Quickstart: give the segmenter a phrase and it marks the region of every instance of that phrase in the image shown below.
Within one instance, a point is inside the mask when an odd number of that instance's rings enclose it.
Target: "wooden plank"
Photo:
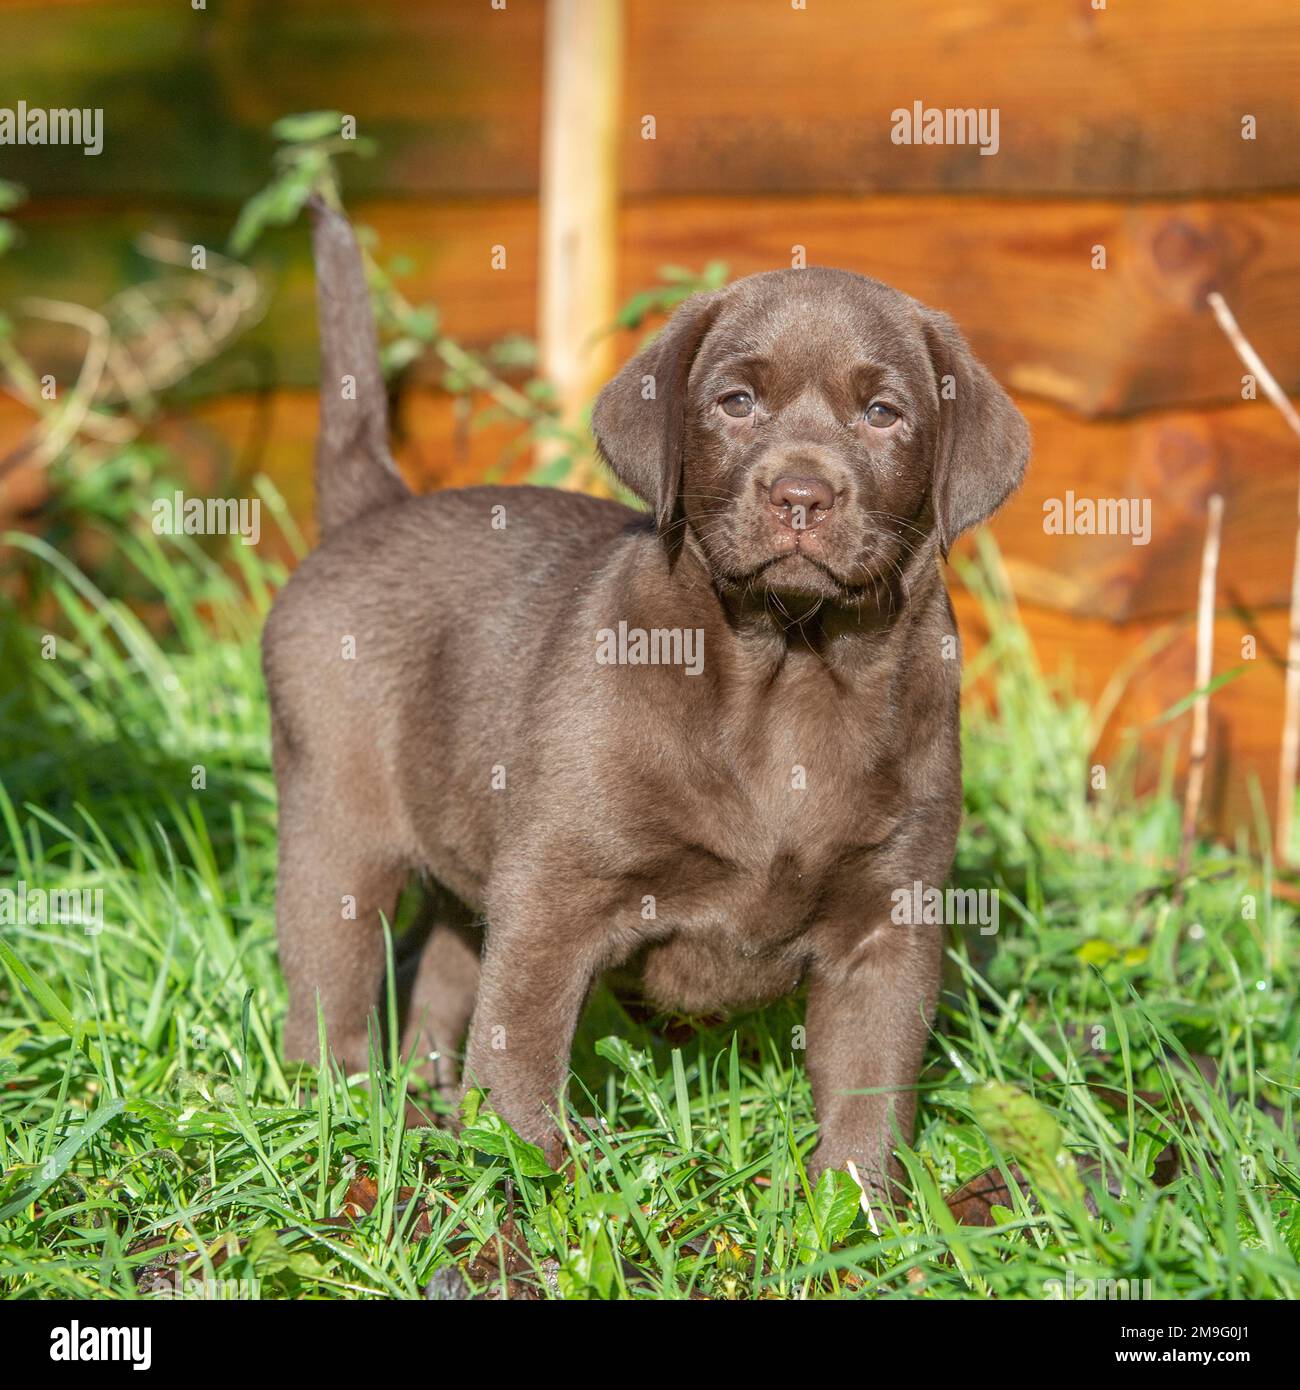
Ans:
[[[784,0],[629,0],[622,153],[625,188],[635,194],[973,191],[1102,195],[1217,193],[1300,186],[1300,122],[1294,101],[1300,29],[1292,0],[1153,0],[1094,9],[1086,0],[1001,0],[995,5],[935,0],[813,0],[800,10]],[[536,192],[543,0],[430,4],[422,0],[277,0],[277,4],[221,3],[196,12],[171,0],[116,0],[60,5],[23,0],[0,6],[0,52],[6,53],[7,90],[34,105],[101,107],[107,126],[104,153],[93,159],[67,149],[7,149],[6,172],[44,195],[185,196],[231,204],[263,181],[270,149],[267,128],[280,114],[327,105],[349,112],[381,145],[380,157],[355,171],[353,188],[369,195],[446,196]],[[999,151],[989,158],[971,146],[894,144],[892,113],[918,100],[933,108],[989,108],[999,112]],[[1244,115],[1258,119],[1257,140],[1240,139]],[[655,140],[643,139],[645,115],[656,120]]]
[[[1157,413],[1119,422],[1085,422],[1046,405],[1021,401],[1033,433],[1033,454],[1024,486],[992,524],[993,533],[1003,551],[1017,593],[1028,601],[1063,612],[1117,622],[1186,615],[1194,610],[1208,495],[1219,491],[1226,500],[1219,589],[1222,606],[1252,609],[1288,605],[1294,541],[1294,517],[1300,478],[1300,446],[1272,405],[1261,401],[1213,411]],[[1098,499],[1126,499],[1129,534],[1082,534],[1090,523],[1087,504]],[[1068,511],[1071,518],[1063,535],[1055,522]],[[1141,535],[1144,515],[1149,532],[1145,543]]]
[[[805,248],[808,263],[838,266],[877,278],[955,315],[977,351],[1009,386],[1091,415],[1122,414],[1153,407],[1239,398],[1241,370],[1203,301],[1210,288],[1220,288],[1281,381],[1300,387],[1300,346],[1293,331],[1294,306],[1300,299],[1300,199],[1282,197],[1165,204],[943,198],[748,199],[741,207],[722,198],[631,204],[625,209],[622,242],[626,278],[643,284],[664,261],[696,265],[720,257],[736,275],[790,264],[793,247]],[[1092,270],[1092,247],[1106,247],[1106,270]]]
[[[629,191],[710,193],[945,190],[1135,194],[1241,191],[1295,185],[1300,177],[1300,127],[1294,97],[1300,54],[1300,19],[1291,0],[1251,0],[1228,6],[1213,0],[1150,0],[1095,9],[1085,0],[1000,0],[994,5],[946,0],[813,0],[804,8],[761,0],[707,7],[690,0],[636,0],[630,9],[626,150]],[[971,146],[893,144],[891,112],[919,101],[932,108],[997,108],[1001,148],[988,158]],[[658,139],[641,142],[635,123],[642,113],[658,113]],[[1242,141],[1240,119],[1249,112],[1258,119],[1258,139]]]
[[[1135,205],[962,198],[632,200],[620,218],[619,299],[654,282],[661,265],[725,260],[735,276],[790,263],[792,246],[805,246],[810,263],[838,265],[880,278],[954,314],[991,368],[1014,389],[1093,416],[1239,399],[1241,367],[1202,302],[1209,288],[1221,287],[1247,332],[1286,387],[1300,391],[1300,340],[1293,331],[1294,305],[1300,301],[1300,196],[1276,196],[1233,201]],[[415,269],[402,283],[410,299],[438,303],[448,332],[476,346],[515,332],[535,332],[538,252],[536,206],[528,198],[441,203],[352,202],[354,215],[377,231],[383,255],[408,257]],[[95,305],[150,271],[128,246],[143,226],[219,247],[230,229],[227,215],[171,206],[158,210],[90,204],[25,210],[21,219],[27,241],[0,262],[0,304],[27,293],[64,297]],[[273,295],[265,321],[199,384],[208,390],[246,389],[255,383],[303,387],[315,379],[313,288],[305,230],[272,234],[256,257]],[[1106,245],[1108,269],[1091,270],[1092,245]],[[45,341],[57,371],[61,332]],[[493,269],[492,247],[506,247],[506,267]]]

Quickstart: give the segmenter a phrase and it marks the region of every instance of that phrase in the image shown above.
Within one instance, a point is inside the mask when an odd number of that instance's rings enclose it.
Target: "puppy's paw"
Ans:
[[[882,1218],[899,1213],[906,1207],[907,1197],[899,1181],[901,1171],[896,1161],[891,1158],[889,1167],[885,1168],[849,1154],[836,1151],[822,1141],[805,1162],[805,1169],[810,1183],[815,1186],[825,1172],[835,1170],[846,1172],[859,1189],[861,1206],[873,1231],[878,1234],[883,1228]]]

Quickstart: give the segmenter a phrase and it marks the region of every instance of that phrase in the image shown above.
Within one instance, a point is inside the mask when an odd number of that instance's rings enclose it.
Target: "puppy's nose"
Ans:
[[[779,509],[782,523],[795,529],[810,528],[820,524],[834,504],[835,494],[828,482],[818,478],[796,477],[783,477],[776,480],[770,487],[770,504]]]

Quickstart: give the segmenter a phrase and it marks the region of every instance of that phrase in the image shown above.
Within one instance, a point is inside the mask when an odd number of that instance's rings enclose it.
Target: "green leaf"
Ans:
[[[729,273],[727,262],[715,260],[708,263],[705,267],[701,277],[705,287],[709,289],[716,289],[722,287],[727,281]]]
[[[970,1095],[975,1119],[989,1139],[1004,1155],[1016,1158],[1040,1195],[1066,1207],[1082,1206],[1084,1191],[1072,1156],[1064,1149],[1060,1126],[1044,1107],[1017,1087],[1002,1082],[987,1082],[975,1088]]]
[[[623,1072],[635,1075],[649,1063],[649,1054],[633,1047],[623,1038],[613,1035],[598,1039],[594,1046],[597,1055],[611,1062]]]
[[[402,337],[383,346],[380,351],[381,372],[387,377],[393,375],[421,357],[424,351],[424,343],[413,337]]]
[[[439,318],[437,311],[431,307],[427,306],[413,309],[402,317],[402,326],[406,332],[424,343],[432,342],[438,332]]]
[[[440,1155],[451,1157],[459,1157],[461,1150],[461,1146],[456,1135],[443,1128],[433,1127],[419,1131],[419,1137],[424,1146]]]
[[[534,340],[522,334],[511,334],[494,343],[488,352],[489,360],[498,367],[512,369],[533,368],[538,360],[538,349]]]
[[[230,249],[235,255],[244,256],[269,227],[288,225],[296,220],[307,200],[315,190],[329,163],[324,156],[313,152],[304,152],[270,184],[251,197],[240,211],[230,238]]]
[[[614,1290],[616,1275],[615,1257],[607,1229],[601,1221],[592,1220],[587,1222],[580,1247],[562,1263],[558,1276],[559,1290],[566,1299],[577,1299],[592,1297],[608,1300]]]
[[[288,143],[314,142],[341,135],[343,115],[336,111],[317,111],[287,115],[278,120],[271,126],[271,133],[278,140]]]
[[[659,291],[640,291],[631,297],[617,313],[615,321],[619,328],[632,329],[639,327],[647,317],[658,307],[660,298]]]
[[[811,1204],[804,1204],[797,1219],[795,1233],[799,1247],[811,1254],[828,1251],[845,1237],[860,1207],[860,1190],[848,1173],[837,1169],[828,1169],[822,1173],[814,1191]]]
[[[632,1214],[629,1202],[620,1194],[608,1192],[598,1192],[573,1202],[570,1213],[572,1217],[607,1222],[614,1220],[629,1220]]]
[[[261,1277],[274,1281],[282,1281],[284,1275],[292,1276],[290,1281],[320,1279],[328,1274],[327,1268],[308,1251],[291,1251],[282,1243],[274,1228],[264,1227],[254,1232],[244,1243],[243,1254]]]
[[[148,1126],[155,1145],[160,1148],[178,1146],[191,1136],[190,1131],[179,1128],[175,1115],[169,1110],[150,1101],[138,1097],[126,1102],[126,1113],[142,1120]]]
[[[470,1087],[466,1092],[462,1100],[460,1108],[461,1121],[463,1126],[471,1126],[475,1124],[487,1093],[478,1087]]]
[[[489,1156],[513,1159],[522,1174],[533,1177],[548,1176],[554,1171],[546,1161],[540,1148],[521,1139],[503,1118],[490,1111],[480,1111],[474,1123],[462,1129],[460,1136],[461,1143]]]

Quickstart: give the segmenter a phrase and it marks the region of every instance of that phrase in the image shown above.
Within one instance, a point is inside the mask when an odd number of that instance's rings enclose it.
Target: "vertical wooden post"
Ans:
[[[613,340],[595,336],[611,324],[616,310],[617,178],[619,98],[622,74],[623,0],[547,0],[541,151],[539,333],[542,372],[556,387],[561,418],[565,424],[580,429],[583,410],[613,370]],[[539,448],[539,464],[551,462],[561,450],[552,442]],[[582,487],[592,480],[586,472],[577,470],[564,480],[567,486]]]

